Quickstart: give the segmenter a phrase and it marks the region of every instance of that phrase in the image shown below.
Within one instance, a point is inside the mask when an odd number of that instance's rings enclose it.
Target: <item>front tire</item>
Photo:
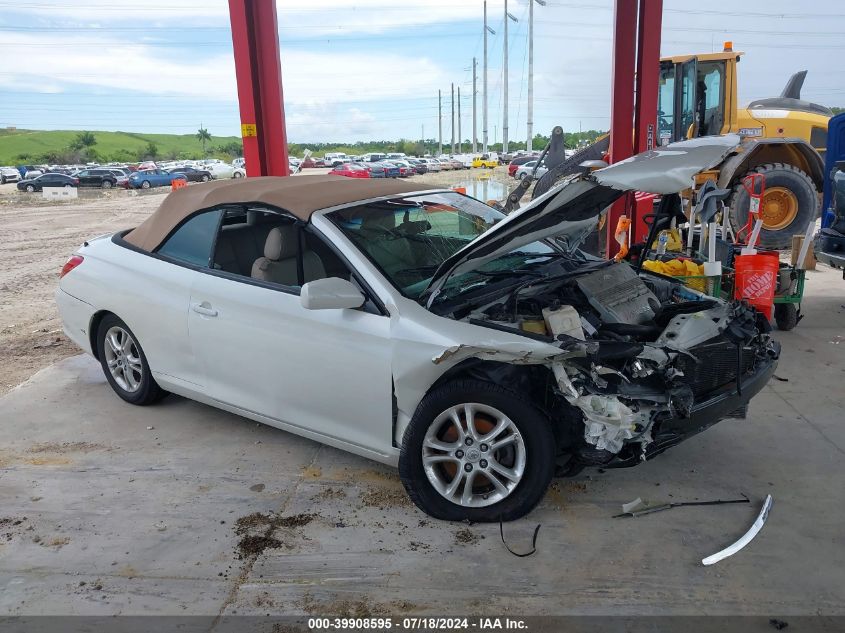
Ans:
[[[104,180],[101,185],[103,189],[110,189],[113,185],[113,183],[112,182],[108,180]]]
[[[152,375],[145,355],[135,336],[126,324],[112,313],[102,319],[99,325],[97,335],[97,351],[105,377],[112,388],[119,397],[128,403],[143,406],[149,405],[163,398],[166,394],[155,381]]]
[[[204,183],[209,181],[210,179],[208,175],[204,174],[201,179]]]
[[[150,182],[146,180],[144,180],[141,184],[141,188],[144,189],[149,189],[151,186]]]
[[[775,249],[785,249],[790,247],[793,234],[803,234],[808,224],[818,216],[819,203],[815,186],[812,180],[806,173],[794,166],[782,163],[760,165],[745,174],[761,173],[765,176],[765,191],[760,207],[760,216],[763,221],[763,227],[760,233],[758,245],[764,248]],[[734,186],[729,206],[735,231],[745,226],[749,213],[750,196],[742,185],[741,177]]]
[[[412,501],[423,511],[435,518],[453,521],[468,520],[474,522],[508,521],[520,518],[532,510],[545,494],[554,472],[555,442],[548,418],[524,396],[494,384],[476,380],[458,380],[435,389],[423,399],[406,430],[400,454],[399,471],[404,486]]]
[[[35,192],[35,187],[32,185],[27,185],[25,188],[27,192],[31,193]]]

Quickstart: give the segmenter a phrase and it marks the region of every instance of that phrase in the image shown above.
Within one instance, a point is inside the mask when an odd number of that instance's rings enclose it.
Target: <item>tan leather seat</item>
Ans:
[[[384,213],[382,214],[373,214],[364,218],[359,234],[366,242],[364,250],[369,252],[387,274],[391,275],[400,270],[414,267],[417,265],[407,239],[400,237],[391,237],[391,232],[395,227],[395,219],[393,213]]]
[[[297,271],[297,253],[298,249],[297,230],[294,226],[273,227],[267,236],[264,247],[264,257],[257,258],[252,267],[251,278],[291,286],[299,286]],[[307,250],[303,252],[303,262],[304,282],[326,277],[324,266],[319,258],[313,251]]]

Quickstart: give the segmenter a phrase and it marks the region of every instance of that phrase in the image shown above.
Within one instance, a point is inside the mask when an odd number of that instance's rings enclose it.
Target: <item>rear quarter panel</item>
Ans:
[[[103,313],[110,312],[122,319],[129,327],[142,347],[153,372],[194,383],[199,382],[187,335],[187,318],[190,287],[196,273],[192,270],[115,244],[109,236],[90,241],[76,252],[84,257],[84,262],[60,280],[60,289],[93,307],[93,322]],[[89,327],[89,337],[94,338],[97,333],[91,331],[93,323]]]

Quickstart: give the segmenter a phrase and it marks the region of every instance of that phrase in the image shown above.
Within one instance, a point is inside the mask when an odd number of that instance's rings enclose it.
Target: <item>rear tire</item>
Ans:
[[[113,183],[112,182],[108,180],[104,180],[101,185],[103,189],[110,189],[113,185]]]
[[[809,222],[817,218],[819,207],[818,197],[814,183],[806,173],[794,166],[782,163],[773,163],[759,166],[746,173],[735,183],[729,204],[732,222],[735,232],[747,223],[749,212],[750,197],[742,185],[742,178],[749,174],[757,173],[765,175],[766,190],[777,188],[789,190],[794,196],[797,202],[797,209],[793,217],[786,219],[784,225],[776,229],[766,229],[766,197],[762,200],[760,214],[764,221],[764,225],[760,233],[759,246],[770,249],[785,249],[790,247],[793,234],[803,234]]]
[[[543,497],[554,473],[555,442],[548,417],[523,395],[488,382],[466,379],[452,382],[435,389],[422,400],[405,433],[400,454],[399,471],[404,486],[410,498],[420,509],[434,518],[452,521],[490,522],[515,520],[529,513]],[[455,418],[451,412],[455,412],[466,436],[462,438],[453,422]],[[470,494],[464,495],[465,483],[472,476]],[[466,422],[467,416],[473,420],[474,437]],[[461,416],[467,405],[472,407],[472,414]]]
[[[798,311],[795,304],[790,303],[774,304],[774,316],[778,329],[782,331],[790,331],[798,324]]]
[[[140,406],[150,405],[162,399],[167,394],[154,380],[145,355],[137,338],[123,321],[113,314],[107,314],[100,322],[97,332],[97,354],[106,379],[116,394],[126,402]]]

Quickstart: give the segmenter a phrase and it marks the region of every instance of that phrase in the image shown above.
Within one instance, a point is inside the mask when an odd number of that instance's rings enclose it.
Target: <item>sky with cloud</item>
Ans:
[[[214,135],[237,135],[239,122],[226,0],[153,0],[127,3],[114,0],[0,0],[0,125],[34,129],[84,129],[187,133],[203,125]],[[450,140],[451,83],[461,90],[462,137],[472,136],[472,59],[478,58],[478,132],[481,136],[482,0],[277,0],[284,92],[290,141],[303,142],[438,137],[438,89],[443,93],[443,141]],[[845,68],[838,61],[845,49],[841,34],[845,25],[845,6],[819,0],[769,0],[766,4],[717,1],[664,0],[662,54],[719,51],[725,38],[746,54],[740,66],[740,101],[777,95],[792,72],[809,69],[803,97],[827,105],[845,105]],[[546,132],[558,123],[567,130],[608,128],[611,64],[613,0],[547,0],[545,7],[535,3],[535,132]],[[509,25],[509,124],[511,140],[524,140],[526,129],[528,0],[509,0],[508,9],[519,21]],[[488,75],[489,139],[502,140],[504,0],[489,0]]]

